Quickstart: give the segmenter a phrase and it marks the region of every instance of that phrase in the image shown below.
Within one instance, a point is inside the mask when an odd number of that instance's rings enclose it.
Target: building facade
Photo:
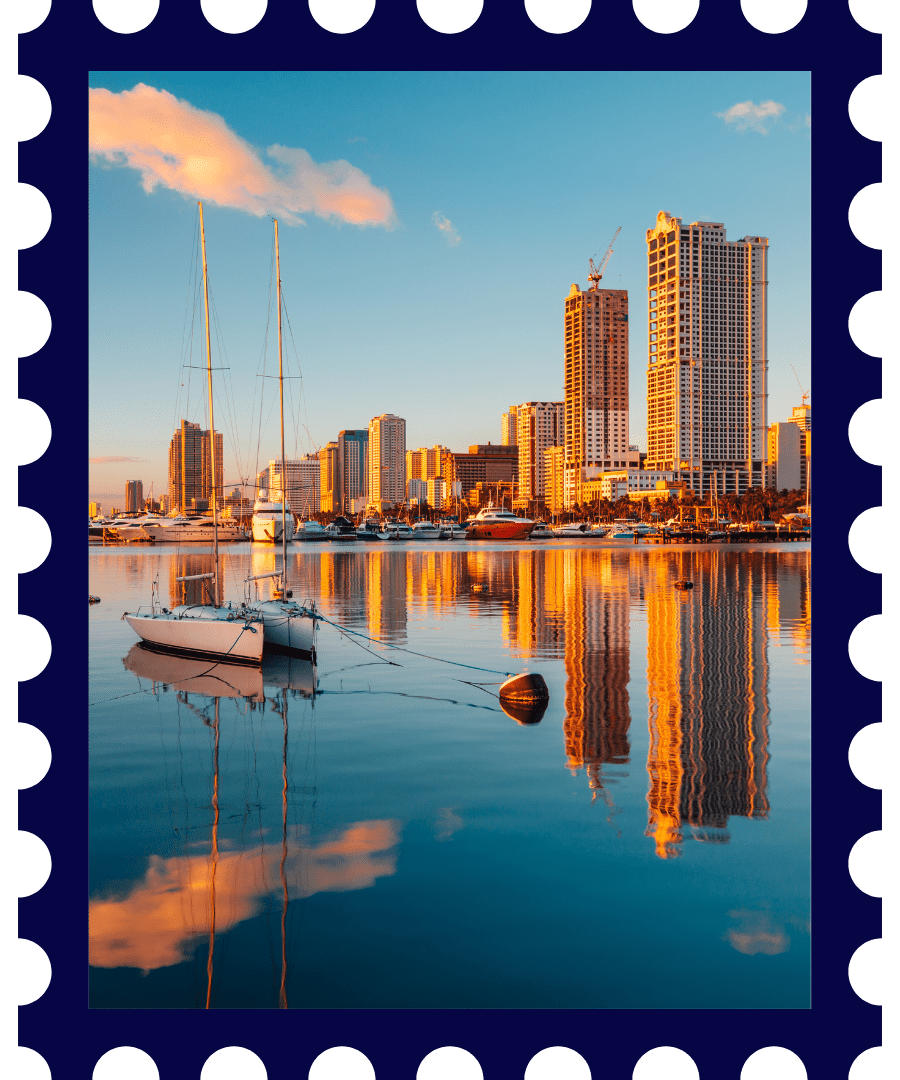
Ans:
[[[426,482],[435,477],[444,473],[451,452],[448,448],[436,443],[433,447],[421,447],[415,450],[407,450],[406,455],[406,474],[407,480],[415,478]]]
[[[595,479],[601,472],[638,462],[629,449],[629,367],[628,295],[626,290],[599,289],[595,284],[586,290],[574,283],[565,301],[564,329],[565,333],[565,500],[567,507],[581,501],[581,486],[584,481]]]
[[[532,500],[546,498],[545,451],[551,447],[564,445],[565,401],[549,402],[532,401],[517,406],[518,484],[519,499]]]
[[[798,426],[789,422],[773,423],[768,430],[768,473],[766,486],[780,490],[802,490],[801,477],[801,432]]]
[[[462,497],[467,499],[480,483],[487,489],[492,485],[505,485],[511,491],[518,478],[518,448],[514,445],[505,446],[489,443],[470,445],[468,453],[452,453],[452,475],[444,477],[450,482],[459,483]]]
[[[132,511],[137,512],[143,509],[143,484],[141,480],[132,480],[126,482],[126,490],[125,507],[126,511]]]
[[[406,463],[405,420],[393,414],[383,414],[370,420],[368,435],[369,443],[369,501],[374,504],[400,504],[405,500],[406,480]]]
[[[509,407],[508,411],[504,413],[501,419],[501,445],[516,445],[518,437],[518,407],[514,405]]]
[[[339,459],[339,449],[337,441],[331,441],[318,452],[320,472],[320,512],[331,515],[341,513],[341,493]]]
[[[292,512],[304,519],[320,512],[320,464],[317,453],[298,459],[286,459],[283,472],[278,459],[270,460],[267,470],[258,475],[263,478],[270,497],[273,501],[280,501],[285,490],[288,504]]]
[[[556,514],[563,510],[565,506],[564,496],[565,490],[564,480],[565,446],[552,446],[544,451],[544,476],[545,488],[544,501],[551,514]]]
[[[188,510],[208,507],[212,492],[211,450],[214,450],[215,464],[216,490],[221,501],[223,482],[223,436],[216,431],[212,445],[209,430],[201,430],[200,425],[182,419],[180,428],[174,433],[170,444],[168,458],[168,500],[172,506],[183,510]]]
[[[804,402],[802,406],[792,408],[792,415],[787,422],[797,425],[800,431],[800,489],[806,491],[809,487],[809,481],[811,458],[811,407]]]
[[[655,226],[646,232],[648,277],[648,363],[647,386],[648,424],[647,468],[678,471],[695,493],[742,493],[750,487],[763,486],[766,478],[767,282],[767,237],[749,236],[729,243],[723,223],[695,221],[689,225],[663,211],[658,214]]]
[[[369,429],[349,429],[340,432],[338,438],[340,505],[343,513],[354,513],[353,504],[361,499],[365,503],[368,492],[369,466]]]

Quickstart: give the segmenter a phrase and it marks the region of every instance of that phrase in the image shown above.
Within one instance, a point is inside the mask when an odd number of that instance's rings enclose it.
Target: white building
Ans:
[[[370,420],[368,445],[369,461],[369,501],[373,503],[401,503],[405,500],[406,476],[405,420],[393,414],[383,414]]]
[[[595,284],[586,290],[574,283],[565,302],[564,328],[565,332],[564,499],[566,507],[581,501],[581,487],[584,481],[595,479],[606,470],[639,464],[639,458],[629,453],[629,367],[628,294],[626,290],[601,289]]]
[[[320,475],[321,467],[317,454],[311,454],[299,459],[286,459],[282,471],[280,459],[270,459],[267,468],[257,476],[257,490],[267,490],[270,500],[280,502],[286,488],[287,501],[292,513],[304,519],[319,512],[320,504]]]
[[[603,473],[600,477],[600,498],[607,498],[614,502],[619,498],[626,497],[633,492],[651,491],[656,490],[660,481],[669,484],[678,478],[673,471],[651,470],[636,468],[626,468]]]
[[[564,445],[565,401],[550,402],[532,401],[517,406],[517,433],[515,442],[518,446],[518,496],[522,499],[532,499],[543,498],[546,494],[545,451],[553,446]]]
[[[411,478],[406,482],[407,501],[412,502],[422,502],[426,500],[428,496],[428,482],[417,478]]]
[[[696,222],[683,226],[681,219],[660,211],[655,226],[646,232],[648,268],[648,450],[647,467],[675,471],[698,495],[712,491],[742,493],[749,487],[764,485],[767,447],[766,385],[767,373],[767,237],[750,236],[728,243],[724,223]]]
[[[788,421],[771,425],[768,432],[768,478],[766,486],[780,490],[803,490],[803,479],[801,475],[802,449],[802,432],[798,425]]]
[[[440,476],[430,478],[427,482],[427,500],[431,507],[437,510],[443,509],[446,501],[446,493],[447,485],[445,480]]]

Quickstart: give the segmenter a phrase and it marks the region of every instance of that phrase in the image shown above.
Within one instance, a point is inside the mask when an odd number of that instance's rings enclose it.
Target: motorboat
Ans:
[[[151,515],[115,520],[115,527],[118,538],[125,541],[147,538],[156,542],[185,543],[212,543],[214,529],[218,542],[240,542],[248,539],[247,533],[237,521],[214,521],[211,516],[197,514],[166,517]]]
[[[590,538],[597,539],[602,539],[606,537],[609,531],[609,530],[605,525],[597,524],[591,528],[587,534]]]
[[[255,502],[251,524],[252,541],[259,542],[280,543],[282,539],[282,529],[285,529],[285,540],[292,540],[294,532],[293,516],[290,511],[289,504],[269,498],[268,493],[261,490]]]
[[[530,519],[518,517],[511,512],[501,507],[489,506],[479,511],[475,518],[470,518],[465,525],[468,540],[492,539],[499,540],[516,540],[528,538],[536,523]]]
[[[441,538],[441,530],[439,526],[426,519],[421,519],[414,522],[412,526],[412,539],[419,540],[436,540]]]
[[[553,539],[555,535],[554,532],[546,522],[539,520],[535,524],[530,534],[530,538],[534,540],[549,539]]]
[[[364,541],[382,541],[388,539],[388,535],[382,528],[380,522],[374,519],[366,519],[356,529],[357,538]]]
[[[293,540],[296,542],[320,542],[328,540],[328,535],[325,528],[320,522],[313,520],[308,520],[298,523],[294,531]]]
[[[351,521],[342,516],[337,516],[325,529],[328,539],[333,542],[345,542],[354,541],[358,539],[356,528]]]
[[[447,540],[456,540],[465,539],[466,533],[466,528],[455,519],[443,520],[439,523],[440,531],[440,538]]]
[[[403,522],[394,522],[386,524],[386,531],[388,535],[388,539],[395,541],[405,541],[413,539],[413,531],[407,523]]]
[[[214,551],[214,570],[210,573],[180,576],[176,581],[207,580],[211,582],[210,603],[182,605],[170,610],[160,603],[158,574],[152,585],[150,611],[124,612],[123,617],[142,640],[157,648],[176,651],[195,656],[226,657],[232,662],[260,663],[262,657],[265,632],[263,618],[245,607],[236,608],[221,603],[219,589],[218,518],[217,520],[215,440],[211,439],[210,461],[211,499],[213,509],[210,532]],[[206,250],[202,203],[198,203],[202,258],[204,303],[207,329],[209,325],[209,307]],[[209,431],[214,431],[212,371],[209,333],[206,340]]]
[[[590,526],[588,522],[574,522],[552,528],[552,533],[555,538],[584,539],[590,535]]]

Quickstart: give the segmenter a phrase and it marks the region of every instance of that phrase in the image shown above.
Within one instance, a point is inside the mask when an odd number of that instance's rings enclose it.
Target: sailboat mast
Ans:
[[[279,380],[280,426],[281,444],[281,472],[282,482],[281,486],[282,522],[282,595],[287,596],[286,559],[286,504],[287,482],[284,437],[283,371],[282,356],[282,308],[279,247],[278,232],[278,220],[274,219],[277,302]]]
[[[219,569],[216,473],[216,456],[212,381],[209,304],[206,250],[202,203],[198,201],[201,238],[205,317],[209,422],[212,503],[213,511],[213,537],[215,573],[213,580],[213,607],[219,607],[218,573]]]

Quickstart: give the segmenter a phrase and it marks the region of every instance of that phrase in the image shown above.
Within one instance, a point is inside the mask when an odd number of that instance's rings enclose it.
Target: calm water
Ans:
[[[91,609],[91,730],[90,1005],[101,1008],[805,1008],[809,1005],[809,545],[659,549],[599,543],[524,547],[459,543],[295,547],[287,556],[295,600],[312,596],[327,617],[385,642],[478,667],[543,673],[552,698],[539,723],[522,724],[503,711],[495,694],[502,675],[452,666],[350,637],[327,625],[320,631],[318,666],[275,658],[259,671],[158,656],[140,648],[120,613],[149,601],[151,578],[158,574],[164,604],[201,599],[173,578],[210,569],[212,555],[203,550],[93,548],[89,590],[103,599]],[[243,576],[275,569],[275,553],[245,544],[224,550],[226,597],[240,600]],[[696,582],[691,593],[672,588],[682,576]]]

